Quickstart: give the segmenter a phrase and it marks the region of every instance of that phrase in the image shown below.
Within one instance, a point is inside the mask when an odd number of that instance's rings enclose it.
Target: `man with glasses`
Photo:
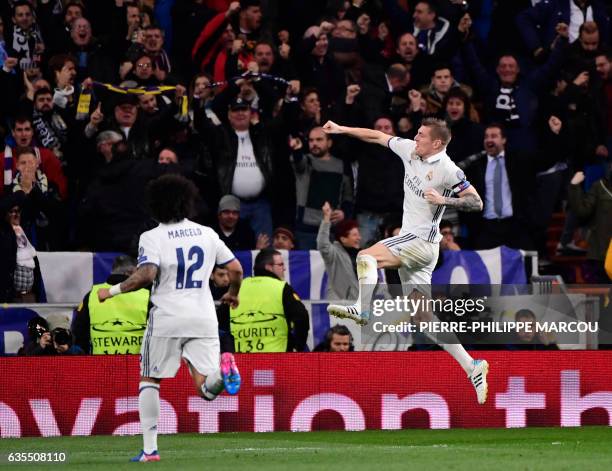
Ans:
[[[164,82],[169,74],[172,70],[170,59],[163,47],[165,42],[165,33],[163,29],[156,25],[150,25],[144,28],[142,44],[138,42],[134,42],[127,51],[124,58],[123,63],[128,62],[136,63],[136,60],[144,54],[148,56],[152,62],[152,68],[155,72],[155,76],[160,82]]]
[[[260,251],[255,259],[254,276],[244,279],[239,294],[240,303],[238,307],[229,309],[231,332],[235,340],[235,351],[239,353],[249,353],[299,351],[305,351],[309,328],[309,317],[306,308],[293,288],[285,280],[285,265],[281,253],[274,249],[268,248]],[[228,309],[225,305],[220,309]]]
[[[76,72],[77,70],[76,82],[78,83],[89,77],[98,81],[115,83],[117,79],[117,65],[115,60],[109,53],[110,45],[99,39],[93,36],[93,31],[90,21],[82,17],[76,19],[71,23],[70,32],[70,41],[66,51],[76,58]]]

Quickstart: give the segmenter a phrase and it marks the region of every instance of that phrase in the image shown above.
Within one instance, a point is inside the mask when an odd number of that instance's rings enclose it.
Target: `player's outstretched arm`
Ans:
[[[424,194],[426,200],[431,204],[442,205],[456,208],[457,210],[467,212],[477,212],[483,210],[483,202],[475,188],[471,186],[457,194],[458,198],[446,197],[442,196],[433,188],[426,190]]]
[[[378,144],[387,147],[389,141],[393,136],[384,133],[380,131],[365,128],[361,128],[342,126],[330,120],[323,127],[324,132],[328,134],[344,134],[361,140],[368,143]]]
[[[220,300],[233,308],[237,307],[239,303],[238,295],[243,277],[243,270],[240,263],[236,258],[224,266],[228,271],[230,282],[228,292]]]
[[[134,291],[145,287],[153,283],[157,275],[158,267],[151,263],[147,263],[140,266],[133,274],[121,283],[113,286],[109,289],[103,288],[98,291],[98,297],[100,302],[103,302],[107,299],[121,293]]]

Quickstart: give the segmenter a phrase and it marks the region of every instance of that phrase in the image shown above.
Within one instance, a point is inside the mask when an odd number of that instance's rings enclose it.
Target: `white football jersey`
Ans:
[[[409,233],[413,234],[420,238],[433,243],[438,243],[442,238],[439,232],[439,224],[446,206],[429,204],[424,197],[424,192],[430,188],[434,189],[444,196],[448,197],[455,193],[459,193],[471,186],[464,174],[449,157],[444,150],[424,160],[415,154],[416,141],[394,137],[388,141],[388,147],[402,159],[405,169],[403,215],[401,235]]]
[[[149,263],[154,264],[158,267],[158,273],[152,289],[150,300],[153,305],[149,317],[147,335],[158,337],[195,337],[218,338],[218,325],[214,302],[209,287],[209,279],[215,265],[223,265],[232,261],[235,257],[225,244],[212,229],[185,219],[178,223],[162,224],[142,234],[139,243],[138,266]]]

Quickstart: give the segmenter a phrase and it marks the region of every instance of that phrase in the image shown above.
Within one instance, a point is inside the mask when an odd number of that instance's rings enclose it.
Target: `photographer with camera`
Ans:
[[[55,351],[54,354],[63,355],[84,355],[85,353],[78,345],[74,345],[74,339],[72,333],[67,328],[57,327],[51,331],[51,335],[53,347]]]
[[[30,339],[29,343],[19,350],[18,355],[35,356],[54,355],[55,351],[51,334],[48,323],[44,318],[38,316],[31,319],[28,323],[28,331]]]
[[[50,331],[49,323],[43,318],[38,316],[31,319],[28,323],[28,330],[30,338],[30,342],[18,352],[19,355],[32,356],[59,355],[81,355],[85,353],[78,345],[74,345],[74,341],[71,331],[63,327],[56,327]]]

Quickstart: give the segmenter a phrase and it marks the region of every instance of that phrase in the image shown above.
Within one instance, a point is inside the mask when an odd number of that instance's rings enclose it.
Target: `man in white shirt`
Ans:
[[[387,238],[360,252],[357,258],[357,271],[359,283],[359,298],[352,306],[328,305],[328,312],[336,317],[352,319],[362,325],[367,325],[373,293],[378,281],[378,269],[397,268],[406,294],[411,297],[417,290],[426,291],[431,282],[432,273],[437,261],[441,236],[438,228],[446,206],[451,206],[462,211],[481,211],[483,206],[480,196],[465,178],[464,174],[446,154],[445,149],[451,137],[450,131],[444,121],[433,119],[424,119],[414,141],[392,136],[376,130],[341,126],[329,120],[322,129],[331,134],[345,134],[367,142],[387,146],[402,159],[405,168],[403,218],[401,231],[398,236]],[[458,342],[439,345],[458,361],[472,382],[476,390],[479,404],[485,403],[488,390],[486,378],[489,364],[484,360],[474,360]]]
[[[282,118],[282,113],[272,120],[265,123],[260,122],[253,124],[252,119],[251,103],[238,95],[229,104],[227,114],[227,124],[217,124],[198,109],[194,116],[196,127],[209,148],[214,151],[214,163],[218,185],[222,195],[232,194],[240,199],[241,218],[248,221],[256,236],[263,234],[270,238],[273,230],[271,202],[269,197],[272,191],[276,147],[272,144],[284,130],[286,124]],[[283,108],[290,105],[286,103]]]
[[[214,400],[224,389],[231,394],[236,394],[240,386],[240,377],[232,355],[224,352],[219,362],[220,350],[217,317],[208,281],[215,265],[227,268],[230,278],[230,288],[220,300],[234,307],[238,305],[238,294],[242,278],[242,267],[231,252],[212,229],[193,222],[186,218],[192,213],[197,190],[193,183],[181,176],[170,174],[161,177],[151,183],[148,189],[148,196],[153,218],[160,222],[159,226],[142,234],[140,238],[137,271],[125,281],[110,288],[99,290],[98,295],[101,302],[113,296],[145,287],[153,283],[151,302],[153,306],[150,311],[141,352],[141,380],[139,388],[139,410],[144,442],[143,451],[131,461],[159,461],[157,446],[157,424],[159,416],[159,386],[161,379],[175,377],[182,359],[187,362],[197,393],[206,400]]]
[[[256,235],[265,234],[270,238],[273,229],[270,202],[265,194],[266,186],[270,179],[269,175],[264,174],[268,170],[263,168],[265,164],[256,157],[256,152],[251,129],[251,110],[249,102],[237,96],[230,105],[228,113],[228,119],[237,139],[237,148],[235,165],[231,183],[231,193],[241,199],[243,212],[242,217],[249,221]]]

